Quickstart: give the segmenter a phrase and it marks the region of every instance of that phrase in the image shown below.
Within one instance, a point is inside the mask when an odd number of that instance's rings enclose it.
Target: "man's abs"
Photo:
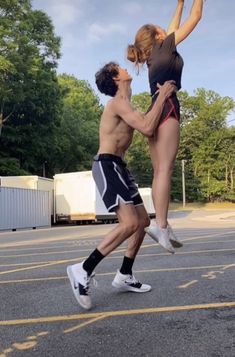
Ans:
[[[123,157],[126,151],[132,142],[133,132],[128,132],[130,133],[122,133],[104,134],[100,133],[100,144],[98,153],[107,153]]]

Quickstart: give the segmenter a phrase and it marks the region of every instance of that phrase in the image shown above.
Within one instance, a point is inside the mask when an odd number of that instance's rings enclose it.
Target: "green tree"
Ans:
[[[103,108],[100,104],[98,98],[90,86],[87,81],[75,79],[77,78],[65,74],[60,76],[59,77],[59,81],[62,93],[63,93],[63,105],[60,117],[60,124],[57,129],[55,139],[56,137],[56,156],[54,162],[56,172],[64,172],[91,169],[91,162],[98,149],[99,141],[99,123]]]
[[[42,174],[42,166],[45,161],[50,162],[50,157],[53,150],[53,136],[59,109],[60,95],[56,72],[57,61],[59,57],[60,41],[55,35],[53,26],[48,16],[40,11],[32,10],[30,0],[0,0],[0,48],[1,52],[0,63],[0,111],[1,155],[3,163],[9,157],[17,161],[20,169],[30,173]]]
[[[153,172],[149,152],[148,140],[143,135],[136,131],[135,130],[132,143],[127,152],[126,159],[131,170],[136,180],[140,187],[147,187],[151,186],[152,182],[152,178]],[[151,99],[150,95],[146,92],[140,94],[132,96],[132,103],[135,108],[142,113],[146,112],[151,103]]]
[[[223,156],[225,155],[225,151],[232,145],[233,140],[230,134],[229,128],[226,128],[226,118],[230,112],[234,107],[234,102],[232,98],[219,96],[216,92],[199,89],[195,92],[195,96],[190,96],[185,92],[180,92],[179,94],[182,106],[182,123],[181,140],[178,158],[179,160],[183,159],[187,159],[187,173],[190,177],[191,189],[191,193],[186,191],[186,196],[192,200],[199,199],[205,199],[210,200],[227,198],[227,189],[224,183],[225,179],[225,169]],[[231,167],[227,165],[227,170]],[[225,150],[225,142],[227,146]]]

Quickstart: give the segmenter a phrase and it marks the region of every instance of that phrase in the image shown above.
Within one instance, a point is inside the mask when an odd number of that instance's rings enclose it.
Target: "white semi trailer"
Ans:
[[[152,189],[148,187],[144,188],[139,188],[139,192],[143,200],[144,204],[145,207],[150,218],[151,217],[155,217],[155,211],[152,198]]]
[[[55,213],[54,211],[55,222],[66,221],[73,221],[77,222],[88,221],[102,221],[106,222],[115,220],[116,216],[115,213],[109,213],[104,204],[94,182],[91,171],[85,171],[81,172],[76,172],[60,174],[56,174],[54,177],[54,205]],[[151,196],[151,188],[141,188],[140,191],[146,208],[150,216],[154,216],[154,209]]]
[[[56,222],[63,221],[74,221],[78,222],[85,221],[112,220],[116,218],[115,213],[109,213],[105,207],[103,202],[94,182],[91,171],[85,171],[81,172],[76,172],[60,174],[56,174],[54,177],[54,196],[55,218]]]

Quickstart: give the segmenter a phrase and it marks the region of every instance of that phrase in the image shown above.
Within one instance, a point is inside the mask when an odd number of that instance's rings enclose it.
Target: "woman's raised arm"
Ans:
[[[203,0],[194,0],[190,13],[189,17],[186,20],[175,32],[175,43],[176,45],[183,41],[194,29],[200,20],[202,16],[203,6]]]
[[[172,19],[167,30],[167,35],[168,35],[173,32],[174,32],[179,28],[181,20],[184,4],[184,0],[178,0],[177,8],[176,9]]]

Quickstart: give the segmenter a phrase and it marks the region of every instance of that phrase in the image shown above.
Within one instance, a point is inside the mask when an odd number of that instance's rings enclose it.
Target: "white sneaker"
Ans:
[[[172,245],[170,241],[169,233],[168,228],[162,228],[160,227],[156,224],[151,224],[151,225],[145,228],[145,232],[158,243],[169,252],[173,254],[175,253],[174,247]]]
[[[90,277],[88,274],[83,268],[83,262],[77,264],[71,265],[67,267],[67,273],[71,286],[73,292],[75,297],[78,302],[83,308],[89,310],[92,306],[91,299],[89,293],[90,280],[95,276],[94,272]]]
[[[170,240],[170,241],[173,247],[177,248],[181,248],[183,245],[183,244],[178,238],[175,234],[173,230],[172,231],[172,227],[169,224],[169,222],[167,226]]]
[[[129,291],[141,293],[150,291],[151,290],[151,286],[147,284],[143,284],[141,283],[132,275],[126,274],[128,275],[121,274],[119,270],[118,270],[116,275],[112,283],[112,286],[119,289],[123,291]]]

